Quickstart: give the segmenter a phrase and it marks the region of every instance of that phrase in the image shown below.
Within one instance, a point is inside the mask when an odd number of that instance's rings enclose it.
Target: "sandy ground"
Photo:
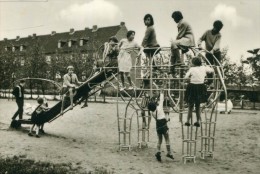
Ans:
[[[200,160],[199,153],[197,153],[196,163],[191,163],[183,164],[181,157],[181,126],[178,120],[178,114],[170,114],[171,120],[169,124],[170,130],[171,148],[173,149],[175,160],[165,159],[166,151],[164,141],[162,148],[162,163],[157,162],[154,156],[156,149],[157,139],[155,129],[155,123],[152,119],[150,134],[150,140],[148,148],[137,148],[137,119],[133,116],[132,123],[132,151],[118,151],[118,133],[116,109],[116,103],[89,103],[89,107],[82,109],[78,107],[51,123],[46,123],[45,128],[46,134],[38,138],[28,136],[29,125],[24,125],[20,130],[16,130],[9,128],[11,118],[16,109],[16,102],[0,98],[0,158],[19,156],[22,158],[33,159],[37,161],[46,161],[56,163],[71,163],[75,168],[79,167],[86,171],[89,171],[101,166],[114,173],[141,174],[156,174],[160,173],[169,174],[209,173],[213,174],[222,173],[234,173],[238,174],[253,173],[259,173],[260,169],[260,151],[259,146],[260,142],[259,138],[260,132],[260,111],[238,110],[233,110],[231,114],[218,114],[214,159],[209,158]],[[124,113],[125,104],[120,104],[120,113]],[[26,103],[35,104],[35,101],[25,100]],[[198,145],[197,152],[200,150],[199,140]],[[52,100],[50,106],[56,103]]]

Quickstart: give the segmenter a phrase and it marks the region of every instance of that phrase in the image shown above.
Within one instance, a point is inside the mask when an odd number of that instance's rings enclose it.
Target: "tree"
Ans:
[[[29,77],[42,78],[46,78],[47,69],[48,65],[46,61],[46,57],[45,57],[43,48],[41,47],[39,42],[36,38],[33,44],[27,49],[25,57],[24,72],[24,77]]]
[[[247,74],[248,70],[244,65],[242,61],[240,62],[242,63],[241,65],[234,63],[231,62],[230,59],[227,54],[228,52],[228,48],[224,48],[222,51],[222,58],[223,62],[222,62],[225,78],[225,83],[229,85],[235,85],[240,87],[249,85],[252,83],[250,75]],[[241,58],[242,60],[242,57]]]
[[[247,51],[252,54],[252,57],[247,58],[247,62],[251,65],[253,73],[252,74],[254,78],[256,78],[257,81],[260,81],[260,48],[256,49],[250,50]]]
[[[8,88],[12,86],[12,83],[14,79],[12,79],[12,77],[14,78],[14,74],[17,69],[19,69],[19,63],[17,55],[14,52],[10,51],[4,51],[0,53],[0,65],[1,63],[0,70],[1,73],[0,78],[0,88]]]

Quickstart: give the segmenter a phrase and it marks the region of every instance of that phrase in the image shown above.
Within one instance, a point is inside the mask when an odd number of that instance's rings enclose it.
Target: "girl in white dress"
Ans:
[[[121,85],[120,90],[124,90],[125,88],[124,74],[127,78],[129,82],[129,86],[130,85],[128,89],[133,89],[132,81],[131,80],[130,71],[132,67],[132,64],[131,51],[137,48],[138,49],[140,50],[140,46],[134,41],[135,33],[136,32],[131,30],[127,32],[127,38],[122,39],[119,43],[119,45],[120,51],[118,57],[118,61],[119,73],[121,77],[122,87]],[[138,54],[140,54],[139,52]]]

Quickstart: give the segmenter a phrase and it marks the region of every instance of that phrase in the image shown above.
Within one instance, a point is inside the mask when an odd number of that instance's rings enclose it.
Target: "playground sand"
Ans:
[[[156,174],[160,173],[167,174],[194,174],[198,173],[202,174],[207,173],[215,174],[232,173],[240,174],[251,173],[259,173],[260,169],[260,150],[259,146],[260,142],[259,138],[260,132],[260,111],[246,110],[234,110],[229,114],[218,114],[214,159],[209,158],[203,159],[199,158],[200,142],[198,140],[196,164],[192,163],[183,164],[181,157],[181,126],[178,120],[178,114],[170,114],[171,120],[169,123],[171,146],[174,152],[175,160],[165,158],[166,150],[164,141],[162,148],[162,163],[158,163],[155,158],[156,146],[157,140],[154,120],[152,120],[150,134],[150,142],[147,148],[138,149],[137,144],[137,119],[133,116],[132,123],[132,151],[125,150],[121,151],[118,150],[118,133],[116,109],[116,103],[89,103],[89,107],[83,109],[77,107],[51,123],[45,124],[45,130],[46,134],[41,136],[41,138],[29,137],[27,134],[29,130],[29,125],[22,125],[22,129],[16,130],[9,128],[11,118],[16,109],[16,102],[4,99],[0,99],[0,157],[3,158],[17,156],[21,158],[54,163],[64,163],[70,164],[75,168],[79,168],[83,171],[93,171],[97,168],[102,167],[109,171],[116,173],[131,174]],[[120,114],[124,115],[125,105],[120,103]],[[26,103],[35,104],[35,101],[25,100]],[[50,101],[49,105],[53,106],[56,102]]]

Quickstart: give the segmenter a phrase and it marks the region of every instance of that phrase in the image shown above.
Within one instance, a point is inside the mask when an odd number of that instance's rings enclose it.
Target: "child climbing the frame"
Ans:
[[[163,89],[161,89],[160,92],[159,100],[158,102],[152,101],[148,103],[148,110],[151,111],[152,116],[155,118],[156,122],[156,127],[158,139],[157,149],[157,153],[155,154],[156,158],[160,163],[161,161],[161,145],[164,137],[166,144],[167,153],[166,157],[168,157],[172,159],[174,159],[174,158],[171,151],[169,135],[169,129],[167,125],[168,120],[169,122],[168,113],[167,116],[164,112],[163,108],[164,94]],[[165,86],[164,84],[163,86]]]
[[[207,89],[205,84],[204,83],[205,78],[208,72],[209,73],[213,73],[214,71],[211,67],[207,66],[202,66],[201,58],[199,57],[194,57],[192,60],[193,67],[190,68],[186,74],[184,78],[185,79],[190,80],[190,82],[187,86],[185,93],[185,97],[184,99],[188,105],[188,111],[187,120],[185,124],[185,126],[191,126],[190,121],[192,117],[192,112],[195,104],[196,116],[197,120],[194,124],[194,126],[199,127],[200,127],[200,118],[201,120],[200,113],[200,104],[207,101]]]
[[[39,135],[40,127],[43,126],[44,121],[44,117],[43,114],[50,108],[46,107],[46,103],[44,103],[44,99],[40,97],[40,98],[37,99],[38,104],[39,104],[36,108],[32,114],[31,120],[33,124],[30,129],[29,133],[28,134],[29,136],[33,136],[32,131],[34,128],[36,124],[36,136],[37,138],[41,137]]]
[[[131,80],[130,71],[132,67],[132,61],[131,54],[131,50],[138,48],[140,51],[140,46],[134,41],[135,33],[136,32],[131,30],[129,31],[128,31],[126,36],[127,38],[122,39],[119,43],[120,53],[119,51],[118,59],[118,63],[119,71],[121,79],[122,85],[120,88],[120,91],[124,90],[126,88],[125,85],[124,76],[125,74],[129,82],[129,88],[127,89],[131,90],[135,88],[134,87]],[[139,56],[142,53],[138,53]]]

